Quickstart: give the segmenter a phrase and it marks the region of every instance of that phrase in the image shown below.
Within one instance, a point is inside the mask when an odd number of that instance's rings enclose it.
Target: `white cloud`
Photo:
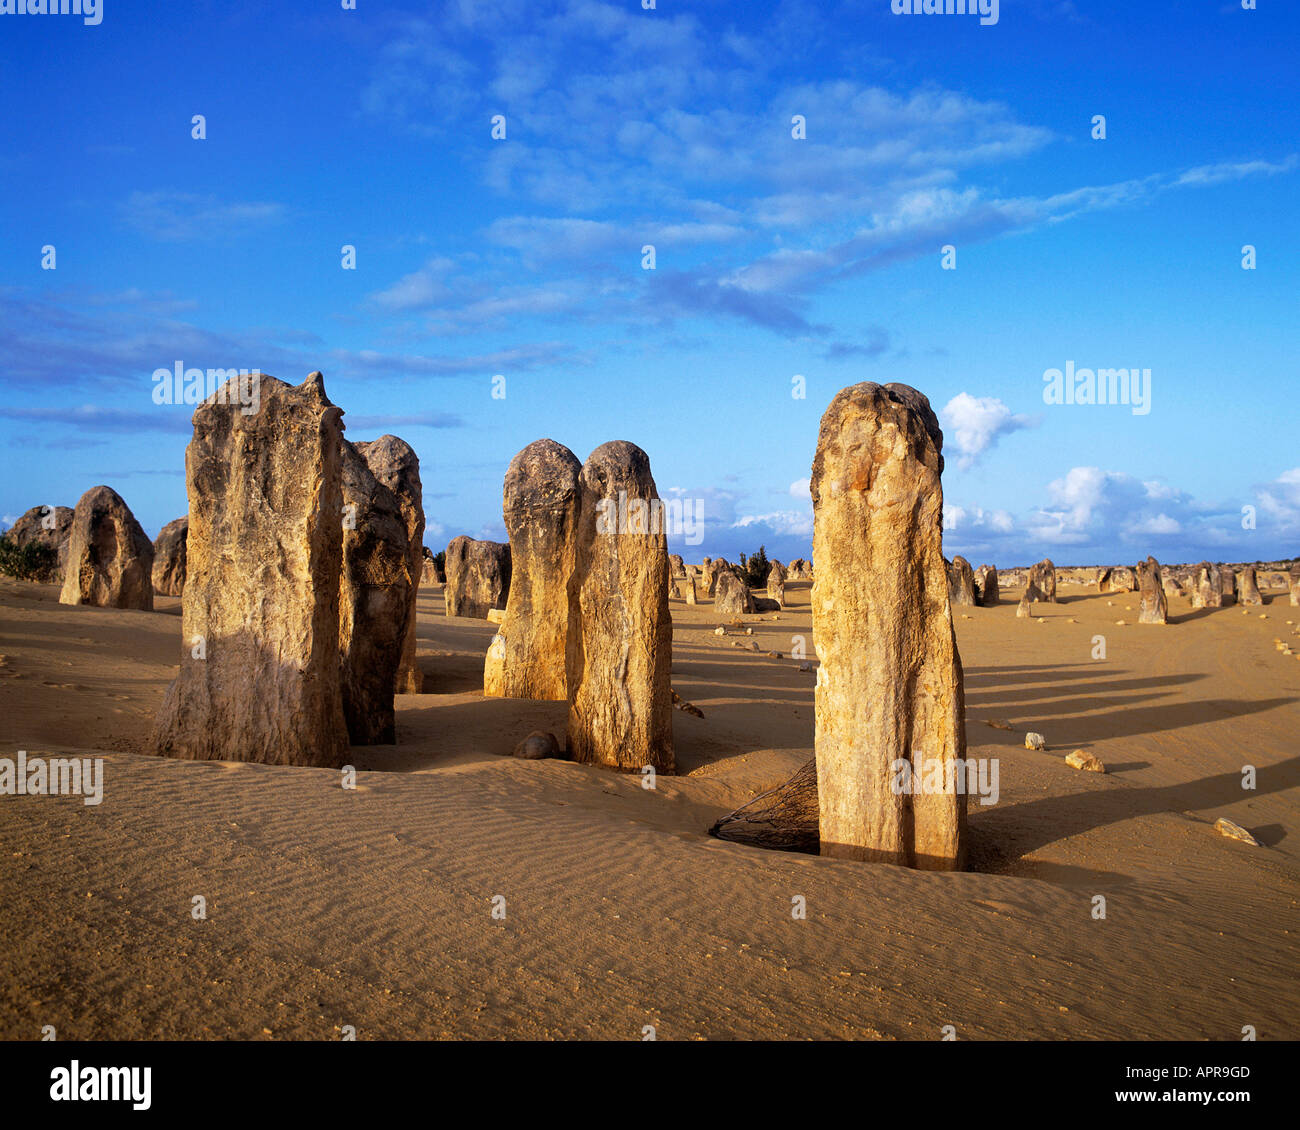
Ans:
[[[177,242],[199,239],[226,239],[284,220],[289,210],[281,203],[249,201],[223,202],[212,196],[164,191],[144,192],[136,190],[132,192],[120,208],[120,214],[127,224],[143,234],[160,241]]]
[[[777,511],[760,515],[745,515],[733,523],[733,528],[764,527],[779,535],[800,536],[811,536],[813,529],[813,517],[810,511]]]
[[[976,398],[963,391],[956,396],[941,410],[940,419],[946,435],[951,435],[951,442],[958,455],[958,467],[968,469],[1005,434],[1033,426],[1036,422],[1030,417],[1015,414],[998,398]]]

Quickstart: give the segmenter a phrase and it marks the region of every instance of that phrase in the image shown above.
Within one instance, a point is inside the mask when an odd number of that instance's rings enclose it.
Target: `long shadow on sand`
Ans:
[[[982,844],[996,843],[1004,860],[1014,861],[1046,845],[1116,823],[1152,815],[1189,813],[1240,802],[1243,796],[1240,771],[1230,772],[1176,785],[1153,787],[1121,786],[992,807],[982,812],[977,804],[970,807],[971,832]],[[1257,770],[1256,796],[1300,787],[1300,756]]]

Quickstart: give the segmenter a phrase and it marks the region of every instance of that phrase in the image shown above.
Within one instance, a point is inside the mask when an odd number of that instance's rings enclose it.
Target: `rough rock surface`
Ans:
[[[484,665],[484,694],[490,696],[561,701],[567,700],[566,661],[569,634],[576,629],[577,606],[572,593],[576,567],[579,520],[581,463],[565,445],[543,438],[522,449],[509,464],[503,487],[503,516],[510,540],[511,577],[504,618]]]
[[[1028,582],[1035,586],[1041,595],[1037,599],[1049,603],[1057,603],[1057,582],[1055,566],[1050,559],[1045,559],[1030,568]]]
[[[348,743],[339,675],[339,588],[342,565],[341,412],[327,398],[320,373],[314,373],[298,388],[261,375],[259,411],[244,416],[235,396],[206,402],[194,412],[194,434],[186,454],[189,519],[186,586],[183,596],[183,657],[179,674],[167,691],[153,734],[156,751],[177,757],[334,767],[347,763]]]
[[[580,630],[570,633],[568,651],[568,750],[575,761],[597,763],[622,770],[639,770],[648,765],[663,773],[674,769],[670,675],[672,655],[672,623],[669,613],[666,535],[648,520],[649,501],[658,497],[648,457],[637,445],[615,440],[592,451],[581,471],[581,517],[574,588]],[[620,492],[625,496],[625,522],[618,519]]]
[[[1221,607],[1223,602],[1222,595],[1222,575],[1218,566],[1207,562],[1201,562],[1193,571],[1191,601],[1193,609]]]
[[[1017,606],[1016,618],[1028,618],[1032,616],[1031,603],[1043,601],[1044,596],[1032,581],[1027,584],[1025,591]]]
[[[420,581],[421,585],[440,585],[445,583],[445,578],[435,559],[431,555],[423,558]]]
[[[404,567],[408,586],[408,610],[404,619],[405,629],[394,685],[397,693],[423,693],[423,677],[417,663],[416,608],[424,565],[423,539],[425,526],[419,459],[409,444],[394,435],[384,435],[375,441],[356,443],[355,447],[365,460],[376,480],[396,496],[407,535],[407,547]]]
[[[340,675],[344,714],[352,745],[393,744],[395,740],[394,695],[408,627],[414,611],[410,597],[413,587],[407,523],[398,496],[375,476],[360,447],[343,440],[341,455],[341,484],[343,503],[343,557],[339,593],[339,629]]]
[[[1255,565],[1246,565],[1236,577],[1237,595],[1238,603],[1245,605],[1263,605],[1263,599],[1258,588],[1256,570]]]
[[[686,579],[680,582],[680,587],[684,600],[687,605],[696,605],[698,601],[696,585],[696,581],[694,576],[688,576]]]
[[[1103,567],[1098,569],[1097,584],[1099,593],[1116,593],[1138,591],[1138,580],[1133,570],[1122,567]]]
[[[976,606],[975,580],[972,568],[965,558],[958,554],[947,566],[950,604],[961,606]]]
[[[685,563],[681,555],[675,554],[670,554],[669,559],[670,575],[674,578],[684,578],[687,574]]]
[[[56,566],[35,579],[40,583],[62,583],[65,574],[68,547],[74,513],[74,509],[64,506],[54,506],[42,505],[31,508],[16,520],[5,534],[15,544],[22,546],[33,542],[51,547],[56,550],[58,556]]]
[[[187,564],[186,546],[188,527],[188,516],[173,520],[164,526],[153,543],[154,557],[151,575],[154,594],[176,596],[183,595]]]
[[[1236,572],[1229,566],[1220,566],[1219,588],[1222,605],[1227,606],[1236,603]]]
[[[982,565],[975,573],[975,581],[977,601],[980,606],[989,607],[999,604],[1000,595],[998,575],[996,567],[989,565]]]
[[[766,594],[769,599],[776,601],[779,607],[785,607],[785,586],[787,578],[787,569],[778,561],[774,561],[771,565],[767,578],[766,587]]]
[[[512,565],[509,544],[477,540],[461,535],[451,540],[446,551],[446,586],[444,595],[447,615],[484,619],[491,608],[505,609],[511,582]]]
[[[756,612],[755,602],[749,588],[731,569],[724,568],[717,571],[714,584],[714,596],[715,610],[718,614],[735,615],[751,614]]]
[[[821,660],[815,704],[821,854],[937,870],[960,869],[965,855],[966,794],[958,792],[895,792],[896,762],[907,762],[921,779],[932,765],[944,774],[965,758],[963,677],[950,608],[947,569],[942,553],[942,432],[926,397],[907,385],[860,383],[839,392],[823,415],[811,478],[816,573],[811,596],[815,646]]]
[[[1138,624],[1166,624],[1168,615],[1167,599],[1163,583],[1161,567],[1154,557],[1149,556],[1143,561],[1138,563],[1135,569],[1140,600]]]
[[[1225,837],[1234,839],[1252,846],[1263,846],[1250,832],[1240,825],[1226,818],[1221,817],[1216,820],[1213,827],[1216,832]]]
[[[712,597],[716,596],[718,577],[723,573],[735,573],[735,567],[724,558],[714,558],[707,564],[705,577],[706,581],[706,595]]]
[[[1290,606],[1300,606],[1300,565],[1293,565],[1288,572],[1289,590],[1289,602]]]
[[[122,498],[109,487],[100,485],[89,489],[76,504],[70,529],[60,603],[72,605],[81,604],[128,609],[153,610],[152,570],[154,546]]]

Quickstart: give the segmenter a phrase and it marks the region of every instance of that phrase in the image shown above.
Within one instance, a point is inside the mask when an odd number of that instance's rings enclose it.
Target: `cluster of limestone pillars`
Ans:
[[[340,417],[315,374],[296,390],[266,377],[258,418],[243,418],[226,406],[201,406],[187,458],[191,577],[184,594],[184,631],[217,650],[186,657],[155,728],[156,749],[173,755],[323,766],[341,765],[357,727],[385,741],[393,687],[411,678],[410,623],[404,616],[419,578],[412,500],[402,498],[401,473],[379,474],[342,437]],[[840,391],[822,418],[811,482],[814,513],[813,639],[821,660],[816,697],[815,769],[791,783],[816,800],[820,851],[826,855],[930,869],[959,869],[965,853],[965,796],[962,790],[901,792],[894,787],[898,762],[959,763],[965,759],[963,683],[950,606],[948,567],[942,555],[942,435],[927,399],[909,386],[862,383]],[[487,694],[566,700],[570,757],[627,771],[672,771],[670,576],[661,507],[645,451],[622,440],[600,446],[583,465],[562,445],[543,439],[518,453],[506,477],[502,503],[511,544],[513,575],[505,615],[484,667]],[[345,516],[351,494],[369,518],[361,534],[349,537]],[[350,686],[381,653],[387,658],[382,677]],[[383,639],[365,609],[377,607],[389,633]]]
[[[958,869],[964,860],[965,793],[898,790],[897,762],[947,766],[965,760],[963,677],[951,616],[948,568],[942,554],[942,433],[926,398],[908,386],[863,383],[841,391],[823,416],[811,481],[816,571],[812,595],[815,645],[821,661],[816,697],[816,771],[803,773],[789,786],[809,803],[815,796],[821,854],[928,869]],[[485,694],[568,699],[570,756],[622,769],[671,768],[669,568],[666,545],[650,519],[645,530],[622,514],[616,530],[601,518],[656,498],[646,455],[631,444],[606,444],[581,465],[566,447],[543,439],[519,452],[506,475],[503,507],[515,567],[505,617],[485,664]]]

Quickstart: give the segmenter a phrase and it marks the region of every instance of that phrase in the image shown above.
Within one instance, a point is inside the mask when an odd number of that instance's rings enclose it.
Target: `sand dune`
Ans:
[[[71,797],[4,797],[0,836],[0,1036],[31,1040],[52,1023],[62,1039],[247,1038],[336,1039],[345,1024],[364,1038],[508,1037],[641,1039],[647,1024],[662,1038],[929,1038],[951,1023],[961,1038],[1239,1039],[1247,1023],[1265,1040],[1300,1036],[1297,948],[1300,663],[1273,648],[1300,617],[1282,598],[1261,609],[1191,610],[1185,598],[1170,598],[1170,627],[1135,626],[1135,596],[1064,585],[1059,605],[1038,605],[1043,622],[1015,619],[1015,591],[999,607],[955,613],[965,675],[969,756],[999,758],[1001,797],[995,806],[970,805],[972,871],[947,875],[770,852],[709,839],[704,830],[718,816],[783,780],[812,754],[814,676],[789,657],[797,635],[813,654],[807,583],[788,583],[786,612],[745,618],[754,631],[717,637],[711,604],[674,605],[673,687],[706,716],[673,713],[679,772],[646,791],[637,778],[560,761],[522,762],[504,756],[529,729],[564,730],[565,704],[483,698],[482,665],[494,625],[444,616],[440,589],[420,592],[419,659],[430,694],[397,697],[398,746],[353,749],[359,787],[347,792],[333,770],[163,760],[146,754],[146,737],[179,654],[179,598],[158,597],[153,613],[58,605],[56,587],[0,581],[0,756],[95,751],[106,759],[104,803],[92,808]],[[1213,833],[1220,815],[1247,827],[1265,846],[1254,849]],[[1062,759],[1077,747],[1103,759],[1108,775],[1074,772]],[[1025,730],[1044,733],[1048,751],[1022,749]],[[1258,767],[1258,789],[1240,788],[1244,764]],[[207,899],[207,920],[191,918],[193,895]],[[1095,635],[1106,636],[1107,659],[1092,660]],[[807,920],[791,918],[795,895],[806,899]],[[1107,918],[1092,918],[1093,896],[1106,897]],[[505,896],[505,920],[491,917],[496,895]]]

